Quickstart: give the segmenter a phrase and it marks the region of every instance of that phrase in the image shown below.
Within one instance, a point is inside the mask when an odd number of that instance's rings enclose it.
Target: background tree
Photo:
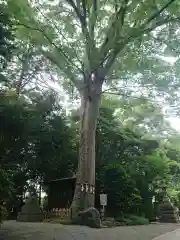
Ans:
[[[12,23],[10,19],[10,17],[8,13],[6,4],[4,3],[0,3],[1,10],[0,17],[0,60],[1,66],[0,64],[0,69],[2,72],[2,68],[6,66],[6,61],[8,61],[10,59],[12,52],[13,47],[12,42],[13,38],[12,27]]]
[[[39,195],[39,185],[46,189],[49,180],[63,177],[72,176],[77,167],[77,147],[78,143],[80,118],[77,110],[72,112],[70,116],[66,116],[63,109],[54,95],[50,92],[42,96],[41,94],[32,92],[28,97],[21,94],[18,98],[15,90],[5,90],[1,92],[0,107],[1,112],[0,117],[3,124],[0,130],[1,140],[1,157],[0,161],[1,167],[7,173],[14,187],[14,191],[10,190],[11,198],[7,195],[4,200],[9,211],[15,204],[17,211],[23,201],[28,190],[31,186],[35,187]],[[178,148],[174,148],[175,144],[171,145],[170,140],[165,142],[146,138],[149,134],[146,135],[142,128],[137,128],[135,133],[128,125],[123,125],[120,116],[116,114],[117,108],[127,109],[128,103],[122,106],[120,101],[108,98],[100,108],[100,114],[98,121],[96,132],[96,180],[100,183],[96,190],[98,194],[103,191],[108,192],[108,202],[107,215],[118,217],[127,214],[144,215],[151,220],[154,215],[154,209],[152,203],[153,196],[159,199],[162,187],[166,184],[168,191],[174,202],[178,205],[178,187],[179,181]],[[174,140],[178,145],[178,136],[174,134]],[[145,122],[144,126],[149,126],[149,122]],[[157,125],[157,133],[161,134]],[[139,116],[133,115],[135,120]]]
[[[7,61],[10,59],[11,55],[12,46],[11,42],[12,38],[12,32],[11,23],[7,10],[6,6],[4,3],[0,3],[1,12],[0,13],[0,85],[3,82],[7,80],[2,73],[1,74],[3,68],[5,68]],[[5,200],[10,197],[12,192],[13,187],[13,183],[11,180],[10,172],[6,171],[1,165],[0,170],[0,177],[1,181],[0,188],[0,225],[3,218],[4,218],[5,212],[4,205],[3,205]]]
[[[131,110],[131,104],[123,101],[115,97],[103,99],[100,109],[100,116],[98,117],[98,121],[96,133],[96,179],[99,184],[96,187],[97,193],[104,192],[108,193],[108,199],[107,214],[111,216],[120,216],[126,214],[144,215],[150,220],[154,219],[157,213],[153,205],[152,199],[161,199],[162,186],[166,186],[171,196],[174,188],[172,185],[172,179],[176,176],[177,164],[174,157],[169,155],[162,140],[161,127],[159,130],[159,125],[156,125],[156,117],[151,115],[156,114],[156,112],[151,112],[149,116],[145,111],[144,116],[148,121],[150,116],[152,122],[146,121],[143,122],[143,127],[138,127],[139,115],[134,114]],[[125,118],[131,116],[135,122],[134,127],[137,127],[135,132],[129,125],[123,124]],[[73,125],[78,129],[79,125],[79,117],[78,112],[72,112],[71,119],[77,123]],[[151,126],[154,126],[156,140],[152,136],[148,138],[151,134]],[[117,115],[119,108],[122,112],[126,111],[126,116]],[[162,114],[161,122],[158,124],[163,124],[164,119]],[[169,132],[172,136],[173,131],[169,127]],[[98,202],[95,203],[98,207]],[[143,111],[141,115],[143,116]]]
[[[54,113],[54,98],[51,93],[43,96],[36,95],[33,99],[28,99],[23,96],[18,97],[16,91],[3,90],[5,91],[0,94],[0,117],[2,124],[0,129],[1,141],[0,153],[1,151],[0,163],[1,169],[7,173],[14,187],[11,198],[6,199],[7,206],[9,210],[13,207],[18,211],[23,202],[30,185],[34,184],[37,189],[37,185],[47,185],[50,180],[57,178],[66,177],[73,174],[76,163],[76,147],[73,142],[73,133],[67,125],[67,121],[60,106],[58,112]],[[2,189],[4,189],[2,184]]]

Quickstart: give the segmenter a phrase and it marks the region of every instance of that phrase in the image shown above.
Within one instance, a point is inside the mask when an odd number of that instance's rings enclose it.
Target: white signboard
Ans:
[[[102,206],[106,206],[107,204],[107,194],[100,194],[100,205]]]

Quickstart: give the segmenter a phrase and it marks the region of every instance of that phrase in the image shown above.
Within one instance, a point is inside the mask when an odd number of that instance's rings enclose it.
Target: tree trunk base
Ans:
[[[73,224],[82,225],[88,226],[94,228],[100,228],[101,226],[101,221],[99,211],[95,208],[91,207],[93,208],[88,208],[87,210],[78,212],[75,217],[75,215],[74,214],[72,218]]]

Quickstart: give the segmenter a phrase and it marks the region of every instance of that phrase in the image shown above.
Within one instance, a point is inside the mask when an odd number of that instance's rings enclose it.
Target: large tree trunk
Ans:
[[[72,213],[72,217],[76,216],[78,212],[94,206],[95,198],[95,139],[97,120],[99,112],[100,99],[101,91],[101,84],[97,85],[96,83],[95,89],[91,92],[91,96],[89,96],[89,91],[85,90],[82,95],[81,102],[81,118],[80,131],[79,154],[79,159],[77,175],[75,191],[73,200],[71,208]]]

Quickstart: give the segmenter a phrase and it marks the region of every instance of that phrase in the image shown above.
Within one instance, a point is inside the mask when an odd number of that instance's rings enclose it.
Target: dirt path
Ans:
[[[80,226],[64,226],[59,224],[41,223],[22,223],[14,221],[6,221],[0,230],[0,240],[61,240],[151,240],[156,237],[160,235],[174,230],[180,228],[180,225],[174,224],[154,224],[145,226],[127,227],[122,227],[102,229],[98,229],[98,230]],[[176,238],[169,237],[170,236],[164,236],[167,238],[156,239],[159,240],[176,240]],[[180,229],[178,235],[180,238]]]

